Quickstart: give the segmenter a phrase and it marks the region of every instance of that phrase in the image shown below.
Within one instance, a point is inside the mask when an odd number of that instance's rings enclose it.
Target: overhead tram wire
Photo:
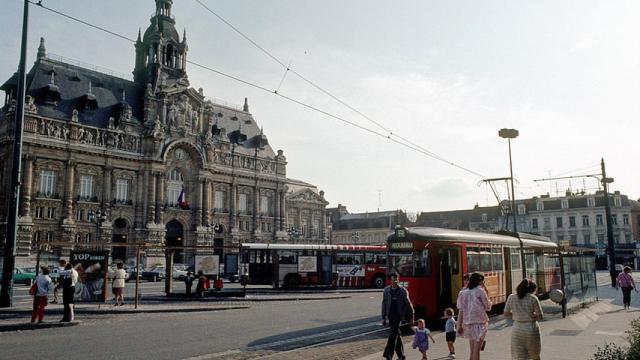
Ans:
[[[301,101],[269,89],[265,87],[223,72],[190,60],[186,60],[187,63],[254,88],[264,91],[282,98],[286,100],[322,114],[369,133],[385,139],[415,151],[436,160],[440,161],[481,178],[486,178],[486,176],[448,160],[408,141],[402,141],[391,137],[393,134],[385,134],[356,123]],[[135,44],[136,40],[120,34],[103,27],[91,23],[51,8],[39,2],[27,0],[32,4],[63,17],[90,27]]]
[[[395,137],[411,145],[420,149],[424,152],[429,154],[430,157],[449,163],[446,159],[416,143],[396,133],[373,119],[334,95],[303,75],[299,73],[274,55],[220,15],[207,6],[200,0],[194,0],[205,9],[246,40],[259,50],[287,70],[284,72],[291,72],[302,80],[331,98],[349,109],[388,133],[389,138],[391,137]],[[475,172],[470,172],[473,174],[482,178],[486,178],[487,177]],[[458,166],[451,163],[449,164],[458,167]]]

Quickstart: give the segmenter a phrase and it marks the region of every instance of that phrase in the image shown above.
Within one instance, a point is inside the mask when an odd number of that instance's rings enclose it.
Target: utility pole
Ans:
[[[24,107],[26,88],[26,66],[29,0],[24,0],[23,22],[21,47],[18,76],[18,89],[17,100],[14,123],[14,138],[12,160],[11,189],[12,193],[10,199],[7,220],[7,228],[6,241],[4,247],[4,255],[2,273],[2,286],[0,292],[0,307],[12,307],[13,283],[13,272],[15,264],[18,210],[20,195],[21,161],[22,153],[22,142],[24,115]]]
[[[617,276],[615,268],[616,259],[615,254],[615,246],[613,232],[611,212],[611,207],[609,202],[608,189],[608,184],[613,182],[615,180],[612,178],[607,178],[606,173],[604,160],[602,157],[601,162],[602,179],[601,180],[604,190],[605,211],[606,215],[607,237],[607,248],[609,260],[609,267],[612,287],[616,287],[616,276]]]

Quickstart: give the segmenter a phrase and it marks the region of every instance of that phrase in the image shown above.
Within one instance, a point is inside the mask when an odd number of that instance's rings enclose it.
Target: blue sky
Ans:
[[[222,1],[202,0],[205,4],[291,67],[392,131],[457,164],[488,177],[508,176],[507,143],[496,134],[503,127],[519,129],[521,136],[512,143],[518,198],[594,187],[594,180],[535,183],[531,180],[557,175],[574,175],[599,172],[600,157],[606,158],[608,174],[616,179],[611,190],[619,190],[635,199],[640,198],[640,171],[634,160],[638,150],[640,75],[640,3],[636,1],[376,1]],[[285,101],[277,97],[191,66],[188,71],[192,87],[202,87],[206,95],[239,104],[248,96],[252,114],[264,129],[274,150],[283,149],[289,161],[288,176],[316,184],[334,207],[340,202],[353,211],[376,211],[382,190],[381,208],[420,211],[455,209],[495,204],[495,197],[482,185],[478,187],[480,177]],[[201,7],[195,0],[180,0],[172,6],[180,34],[185,27],[190,48],[188,59],[276,90],[285,70]],[[48,52],[128,74],[133,70],[134,52],[133,45],[32,6],[29,37],[29,65],[33,61],[40,36],[45,37]],[[134,38],[140,26],[144,32],[155,9],[153,0],[126,1],[44,0],[43,4]],[[7,0],[0,17],[4,30],[0,35],[0,78],[6,79],[17,69],[22,0]],[[372,129],[382,130],[289,73],[278,91]],[[500,198],[506,198],[506,187],[499,186]]]

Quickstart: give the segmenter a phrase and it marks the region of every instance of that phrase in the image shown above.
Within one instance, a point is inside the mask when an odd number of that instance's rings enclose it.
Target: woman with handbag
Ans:
[[[37,317],[39,323],[43,323],[44,314],[47,303],[48,298],[48,294],[51,290],[53,285],[51,278],[49,276],[50,272],[48,268],[43,266],[41,269],[41,274],[37,276],[35,280],[36,288],[33,303],[33,308],[32,312],[31,323],[35,323]]]
[[[534,295],[537,285],[532,281],[525,279],[520,282],[516,289],[516,294],[509,295],[504,308],[504,316],[513,318],[513,325],[511,337],[511,357],[515,360],[527,360],[532,359],[539,360],[541,351],[541,341],[540,328],[538,322],[543,316],[543,312],[538,298]]]

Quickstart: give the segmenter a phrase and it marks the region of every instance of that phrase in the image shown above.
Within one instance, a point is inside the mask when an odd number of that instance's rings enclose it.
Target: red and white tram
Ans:
[[[421,227],[405,228],[399,227],[387,238],[389,270],[399,273],[401,283],[409,290],[410,298],[415,307],[417,317],[433,319],[441,316],[444,309],[448,307],[455,307],[457,296],[463,285],[463,275],[480,271],[485,277],[485,284],[491,301],[495,304],[501,304],[505,302],[508,295],[515,291],[516,286],[522,279],[520,239],[512,236],[435,228]],[[554,288],[560,288],[560,269],[557,254],[557,245],[545,237],[520,233],[524,252],[527,277],[538,283],[539,295],[544,295]]]
[[[370,287],[381,288],[385,286],[386,280],[387,246],[351,245],[288,244],[243,243],[240,248],[241,258],[241,269],[249,275],[249,283],[256,285],[272,285],[276,288],[285,288],[294,289],[302,287]]]

